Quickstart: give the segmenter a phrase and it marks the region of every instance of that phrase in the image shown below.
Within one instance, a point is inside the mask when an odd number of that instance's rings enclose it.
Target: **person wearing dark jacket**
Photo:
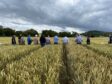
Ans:
[[[90,38],[91,37],[87,36],[87,41],[86,41],[89,46],[90,44]]]
[[[16,45],[16,38],[14,34],[12,37],[12,45]]]
[[[44,35],[41,35],[40,40],[41,47],[44,47],[46,43],[46,39]]]
[[[21,45],[21,39],[22,35],[19,35],[18,40],[19,45]]]
[[[112,35],[109,35],[109,42],[107,43],[112,44]]]

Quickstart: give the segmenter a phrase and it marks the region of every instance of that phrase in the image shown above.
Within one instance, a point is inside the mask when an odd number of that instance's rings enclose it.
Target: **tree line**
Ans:
[[[10,28],[6,27],[8,28],[4,28],[3,26],[0,26],[0,36],[10,36],[14,35],[19,36],[19,35],[28,36],[29,35],[34,36],[36,33],[38,35],[39,34],[36,30],[32,29],[31,29],[24,31],[15,31],[14,29]]]
[[[3,36],[10,36],[14,35],[19,36],[19,35],[28,36],[28,35],[35,36],[36,34],[39,35],[39,32],[33,29],[29,29],[25,31],[15,31],[14,29],[10,28],[6,27],[8,28],[4,28],[3,26],[0,26],[0,34],[1,38]],[[69,37],[73,37],[77,35],[79,33],[75,32],[64,32],[66,31],[62,32],[58,32],[51,30],[43,30],[42,33],[43,34],[46,36],[55,37],[53,36],[58,35],[60,37],[64,37],[65,36]],[[111,34],[112,36],[112,32],[105,32],[93,30],[94,31],[89,31],[81,34],[81,35],[86,36],[94,37],[105,36],[109,36]]]
[[[112,35],[112,32],[107,32],[101,31],[93,30],[91,31],[87,31],[89,32],[82,33],[82,35],[87,36],[94,37],[98,37],[102,36],[107,37],[110,35]]]
[[[14,35],[18,36],[21,35],[26,36],[30,35],[31,36],[35,36],[36,34],[39,35],[39,32],[33,29],[29,29],[25,31],[15,31],[14,29],[10,28],[5,28],[2,26],[0,26],[0,34],[1,38],[3,36],[10,36]],[[51,30],[43,30],[42,33],[44,36],[48,36],[53,37],[56,35],[58,35],[60,37],[64,37],[65,36],[69,37],[73,37],[77,35],[77,32],[71,32],[73,33],[69,32],[58,32]]]

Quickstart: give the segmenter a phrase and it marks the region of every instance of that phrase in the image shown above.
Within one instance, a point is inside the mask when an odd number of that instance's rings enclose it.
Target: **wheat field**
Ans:
[[[16,45],[14,46],[10,45],[10,38],[8,37],[0,37],[0,43],[6,44],[8,45],[0,45],[0,84],[112,84],[112,46],[111,44],[107,44],[108,42],[107,38],[102,37],[96,38],[92,38],[91,41],[92,41],[91,45],[86,45],[85,42],[85,37],[82,45],[78,45],[74,42],[74,38],[70,38],[69,44],[65,45],[62,44],[62,38],[60,38],[60,41],[58,45],[54,45],[52,39],[52,44],[50,45],[44,46],[46,47],[41,48],[40,45],[36,45],[36,46],[32,44],[31,46],[25,45],[19,46],[21,45]]]

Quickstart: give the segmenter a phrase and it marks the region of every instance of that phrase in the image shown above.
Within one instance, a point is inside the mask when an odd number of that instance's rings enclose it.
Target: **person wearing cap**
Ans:
[[[34,40],[33,38],[34,45],[37,45],[38,43],[38,35],[35,35]]]

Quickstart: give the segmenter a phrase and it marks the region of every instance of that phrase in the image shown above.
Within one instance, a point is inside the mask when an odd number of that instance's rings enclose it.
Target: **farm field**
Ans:
[[[70,38],[69,44],[65,45],[62,44],[62,38],[60,38],[60,42],[59,45],[53,45],[53,38],[52,41],[52,45],[48,45],[42,48],[41,49],[40,45],[32,45],[30,46],[26,45],[20,46],[18,45],[14,46],[10,45],[10,38],[8,37],[2,38],[4,37],[0,37],[0,43],[6,44],[8,45],[0,45],[0,84],[112,84],[112,45],[108,44],[108,38],[102,37],[96,38],[92,38],[91,41],[91,45],[86,45],[85,42],[85,37],[82,45],[78,45],[74,42],[74,38]]]

